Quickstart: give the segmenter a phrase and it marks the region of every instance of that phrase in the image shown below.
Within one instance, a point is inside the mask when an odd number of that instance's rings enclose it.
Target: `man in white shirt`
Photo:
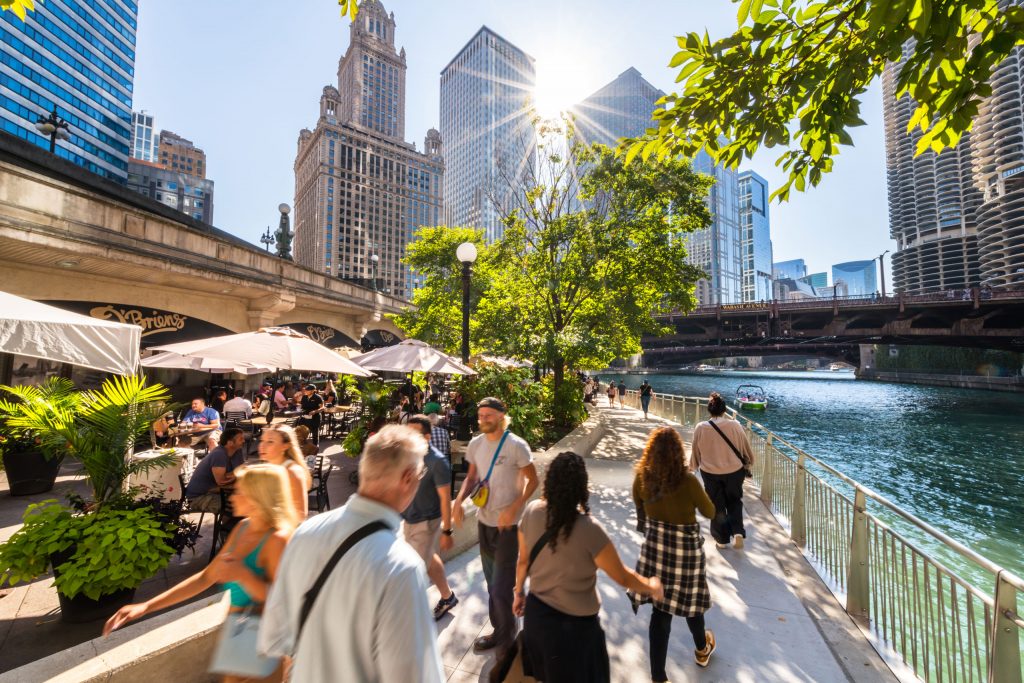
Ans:
[[[226,417],[228,413],[244,413],[247,419],[252,417],[253,408],[251,402],[244,398],[244,392],[241,390],[235,390],[233,398],[224,403],[222,414]]]
[[[398,535],[401,519],[400,512],[409,506],[420,484],[427,441],[413,428],[389,424],[368,440],[359,463],[359,490],[343,508],[313,517],[301,525],[287,547],[265,605],[258,643],[260,651],[272,656],[294,656],[290,679],[294,683],[337,681],[348,683],[440,683],[445,680],[432,613],[427,597],[428,582],[422,558]],[[352,546],[329,575],[313,605],[299,638],[297,631],[303,599],[337,548],[359,528],[380,520],[387,528],[370,534]]]
[[[505,404],[497,398],[487,397],[479,401],[477,417],[481,434],[473,438],[467,446],[466,461],[470,464],[467,477],[453,505],[453,523],[460,528],[464,518],[463,502],[478,481],[486,480],[490,488],[486,503],[477,510],[478,534],[483,571],[488,589],[489,618],[494,631],[475,640],[472,648],[479,653],[493,648],[499,662],[516,637],[516,623],[512,608],[516,569],[519,548],[517,528],[524,506],[538,486],[538,477],[529,445],[525,440],[508,431],[511,423]]]

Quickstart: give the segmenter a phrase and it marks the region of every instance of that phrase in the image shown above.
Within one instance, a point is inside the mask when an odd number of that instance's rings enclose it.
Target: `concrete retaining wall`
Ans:
[[[1018,377],[997,377],[906,372],[902,371],[890,371],[869,369],[860,371],[857,379],[877,381],[968,389],[978,389],[1009,392],[1024,392],[1024,378]]]
[[[32,683],[44,681],[58,683],[124,683],[172,681],[176,683],[206,683],[216,679],[205,672],[212,655],[220,626],[227,612],[226,593],[216,597],[198,601],[126,627],[107,638],[95,639],[0,675],[0,683]],[[548,449],[534,454],[541,481],[547,465],[557,453],[568,450],[584,455],[589,454],[604,435],[605,429],[599,412],[594,411],[585,423]],[[455,546],[443,556],[447,559],[466,551],[477,543],[476,507],[466,500],[464,525],[454,533]]]

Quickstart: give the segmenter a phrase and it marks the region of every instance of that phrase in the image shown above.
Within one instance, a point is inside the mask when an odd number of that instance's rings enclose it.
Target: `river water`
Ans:
[[[718,390],[734,408],[736,387],[745,383],[761,385],[769,396],[768,410],[747,415],[790,442],[1022,577],[1024,572],[1024,395],[1009,393],[872,382],[854,380],[852,373],[820,371],[770,372],[737,371],[698,375],[599,375],[602,381],[622,378],[629,389],[637,388],[646,376],[656,392],[703,397]]]

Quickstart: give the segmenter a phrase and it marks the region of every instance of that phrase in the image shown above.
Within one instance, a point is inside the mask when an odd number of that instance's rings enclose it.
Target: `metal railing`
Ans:
[[[1022,683],[1021,641],[1023,580],[745,416],[729,408],[730,415],[743,423],[755,455],[754,478],[760,497],[876,649],[902,679],[912,675],[929,682]],[[655,394],[648,412],[691,428],[707,417],[705,398]],[[960,558],[969,571],[957,573],[942,558]],[[638,391],[629,390],[625,404],[640,408]]]

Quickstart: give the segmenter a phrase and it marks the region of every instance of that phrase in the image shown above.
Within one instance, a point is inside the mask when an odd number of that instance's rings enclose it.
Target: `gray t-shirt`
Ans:
[[[599,613],[600,601],[596,588],[597,565],[594,557],[611,542],[603,526],[586,513],[577,517],[568,539],[560,534],[554,550],[548,545],[541,550],[530,570],[529,591],[547,605],[567,614],[575,616],[589,616]],[[526,506],[520,527],[529,554],[545,530],[547,514],[547,502],[541,499],[531,502]]]
[[[522,487],[519,477],[521,469],[532,463],[532,455],[528,442],[510,432],[495,463],[489,482],[490,488],[487,505],[478,509],[478,520],[488,526],[497,527],[500,511],[515,501],[522,494]],[[485,478],[500,440],[491,441],[482,433],[471,440],[467,448],[466,460],[475,465],[479,478]]]
[[[451,470],[446,458],[439,453],[436,448],[430,447],[424,458],[425,474],[421,480],[415,496],[407,509],[401,513],[404,520],[409,523],[413,524],[436,519],[441,517],[441,503],[437,488],[450,486],[451,480]]]

